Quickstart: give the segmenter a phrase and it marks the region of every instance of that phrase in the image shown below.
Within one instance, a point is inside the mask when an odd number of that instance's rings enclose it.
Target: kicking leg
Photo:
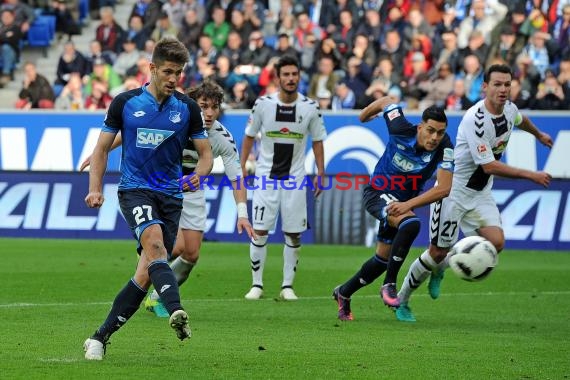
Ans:
[[[352,320],[353,317],[350,306],[351,296],[357,291],[363,287],[373,282],[384,273],[387,267],[386,257],[388,256],[390,249],[390,245],[382,242],[378,242],[375,254],[362,265],[360,269],[346,282],[336,287],[333,292],[333,297],[337,302],[339,307],[338,316],[339,320]]]
[[[420,228],[420,221],[418,217],[414,215],[405,217],[398,223],[398,231],[393,241],[388,264],[386,277],[381,291],[381,295],[384,302],[387,306],[394,307],[398,307],[400,303],[396,289],[397,276],[400,269],[406,258],[412,244],[419,232]]]

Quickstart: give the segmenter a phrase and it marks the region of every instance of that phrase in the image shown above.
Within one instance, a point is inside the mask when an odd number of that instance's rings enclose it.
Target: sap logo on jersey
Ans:
[[[419,165],[417,165],[414,163],[410,161],[398,153],[396,153],[393,157],[392,161],[396,166],[402,170],[402,171],[407,172],[411,171],[415,169],[419,169]]]
[[[153,149],[159,146],[160,144],[174,133],[174,131],[162,130],[143,128],[137,128],[137,147],[142,148],[148,148]]]

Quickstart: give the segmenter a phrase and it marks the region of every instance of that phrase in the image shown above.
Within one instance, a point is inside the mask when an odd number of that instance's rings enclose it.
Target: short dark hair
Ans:
[[[198,85],[187,90],[187,95],[191,98],[196,101],[200,98],[205,98],[212,101],[219,106],[223,101],[224,96],[224,92],[222,88],[215,82],[211,80],[206,80]]]
[[[484,76],[484,82],[488,84],[492,73],[495,72],[509,74],[512,79],[513,75],[512,70],[510,66],[503,64],[492,64],[487,70]]]
[[[448,121],[447,117],[443,108],[433,105],[424,110],[422,114],[422,120],[423,122],[427,122],[428,120],[432,120],[445,123],[447,125]]]
[[[295,57],[288,55],[283,55],[274,66],[278,77],[280,75],[280,71],[282,67],[291,65],[296,66],[300,71],[300,65],[298,61]]]
[[[173,62],[179,64],[186,64],[189,60],[189,53],[187,49],[184,44],[174,37],[168,37],[163,38],[158,41],[153,51],[152,56],[152,61],[155,65],[159,66],[166,61]]]

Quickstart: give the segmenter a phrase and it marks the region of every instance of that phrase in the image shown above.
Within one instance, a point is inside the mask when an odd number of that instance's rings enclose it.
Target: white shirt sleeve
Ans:
[[[321,112],[318,108],[315,108],[309,125],[309,130],[311,135],[312,141],[323,141],[327,136],[326,127],[325,129],[323,118]]]
[[[263,97],[257,99],[251,111],[245,130],[245,135],[251,137],[255,137],[261,128],[263,117],[263,103],[264,105]]]
[[[238,155],[235,144],[224,138],[225,143],[221,155],[224,166],[224,170],[227,176],[231,181],[235,181],[242,173],[239,156]]]

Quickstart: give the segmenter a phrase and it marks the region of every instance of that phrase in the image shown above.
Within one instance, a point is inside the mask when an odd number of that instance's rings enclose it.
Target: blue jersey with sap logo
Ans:
[[[446,133],[437,149],[433,151],[429,151],[417,146],[417,127],[409,122],[404,116],[402,109],[397,105],[393,104],[385,107],[383,115],[387,125],[390,137],[384,153],[376,165],[369,182],[375,189],[392,194],[400,201],[406,201],[418,195],[428,179],[432,177],[437,168],[453,171],[453,146],[449,137]]]
[[[200,108],[193,100],[181,93],[175,92],[160,104],[150,92],[144,87],[125,92],[115,97],[110,106],[103,127],[103,131],[114,133],[121,131],[122,137],[122,153],[121,170],[122,174],[119,185],[120,190],[147,189],[182,198],[179,179],[182,175],[182,152],[189,139],[207,139],[207,134],[204,128]]]

